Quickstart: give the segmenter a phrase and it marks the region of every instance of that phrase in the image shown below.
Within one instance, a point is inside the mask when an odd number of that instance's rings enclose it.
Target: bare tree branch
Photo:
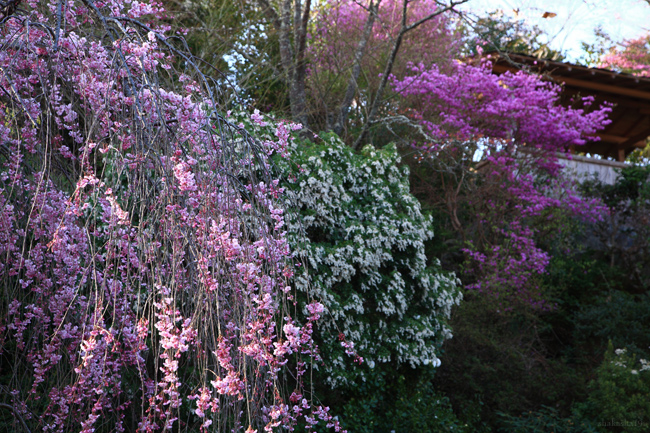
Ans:
[[[453,1],[445,7],[437,10],[426,17],[410,25],[406,23],[407,18],[408,0],[403,0],[402,15],[402,23],[401,28],[393,44],[390,56],[386,64],[379,87],[371,104],[369,112],[361,132],[358,137],[353,146],[354,149],[359,149],[366,136],[374,118],[376,115],[395,62],[398,53],[403,39],[406,34],[426,22],[443,13],[455,9],[453,8],[468,1],[468,0]]]
[[[337,135],[341,135],[348,118],[350,108],[358,87],[358,80],[361,70],[361,61],[365,53],[367,44],[370,38],[381,0],[375,2],[371,0],[368,7],[368,17],[364,26],[362,36],[358,43],[354,58],[354,64],[343,100],[336,114],[336,119],[331,128]]]
[[[13,415],[15,416],[17,420],[19,420],[26,432],[31,433],[31,432],[19,411],[17,410],[12,406],[4,403],[0,403],[0,407],[2,407],[12,411]]]

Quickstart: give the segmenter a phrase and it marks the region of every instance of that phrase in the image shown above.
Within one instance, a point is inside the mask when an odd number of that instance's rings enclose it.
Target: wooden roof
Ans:
[[[496,73],[524,69],[541,74],[548,79],[563,85],[562,103],[569,106],[575,96],[595,96],[596,107],[606,100],[614,104],[610,118],[612,122],[599,133],[600,141],[589,142],[577,151],[613,158],[622,161],[633,149],[645,147],[650,133],[650,78],[633,76],[629,74],[541,59],[526,55],[516,54],[503,54],[494,62],[493,69]]]

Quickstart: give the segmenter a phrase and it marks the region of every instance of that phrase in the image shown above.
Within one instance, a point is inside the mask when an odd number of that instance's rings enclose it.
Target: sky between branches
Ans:
[[[461,8],[465,11],[469,10],[480,16],[499,9],[503,10],[505,15],[511,17],[518,17],[533,25],[538,25],[548,36],[552,48],[560,50],[566,53],[568,62],[576,61],[581,55],[581,42],[595,43],[594,30],[599,25],[611,36],[613,40],[619,42],[625,39],[637,38],[650,31],[650,4],[645,0],[479,0],[472,0]],[[542,18],[545,12],[556,13],[556,17],[548,18]]]

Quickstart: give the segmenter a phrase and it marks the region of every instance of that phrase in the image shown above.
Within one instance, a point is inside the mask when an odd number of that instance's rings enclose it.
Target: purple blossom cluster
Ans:
[[[582,98],[583,108],[568,108],[558,104],[560,87],[524,71],[513,73],[509,72],[499,75],[493,74],[491,61],[487,57],[477,65],[464,62],[454,63],[452,72],[441,71],[437,65],[413,64],[410,69],[410,74],[402,78],[393,77],[393,89],[406,99],[408,104],[421,122],[438,142],[429,144],[432,148],[438,147],[447,140],[474,140],[481,137],[503,140],[507,143],[513,143],[520,147],[547,154],[550,159],[554,152],[563,152],[571,146],[581,146],[609,121],[606,117],[612,108],[606,107],[588,110],[593,102],[592,98]]]
[[[491,240],[483,243],[470,241],[468,247],[464,249],[470,269],[467,273],[475,282],[467,285],[467,289],[482,293],[493,299],[496,311],[505,313],[522,306],[538,311],[550,311],[555,305],[548,299],[540,283],[541,277],[545,273],[551,257],[550,253],[538,246],[540,236],[553,236],[553,230],[562,230],[560,220],[564,217],[577,218],[588,223],[603,221],[608,212],[607,207],[599,200],[583,198],[576,191],[575,182],[563,177],[556,171],[544,173],[545,181],[540,181],[541,173],[533,171],[525,165],[525,161],[499,154],[499,156],[489,156],[484,181],[489,187],[484,196],[485,202],[478,207],[479,226]],[[549,226],[554,228],[545,230]]]
[[[456,62],[451,73],[442,71],[436,66],[412,65],[410,74],[403,78],[393,77],[393,89],[402,96],[412,118],[426,128],[431,141],[417,147],[431,158],[438,158],[444,153],[466,154],[465,146],[483,154],[479,172],[475,167],[469,168],[479,177],[470,188],[476,196],[465,197],[469,212],[473,213],[475,230],[465,249],[467,289],[481,293],[493,300],[496,311],[508,312],[520,305],[540,312],[552,309],[553,305],[539,285],[551,255],[538,246],[537,240],[542,234],[542,228],[565,216],[575,217],[592,222],[602,219],[608,210],[597,200],[583,198],[576,191],[575,184],[562,175],[556,156],[583,144],[608,122],[609,107],[592,108],[593,99],[585,98],[580,101],[582,108],[565,107],[558,104],[560,88],[524,71],[495,75],[488,57],[477,65],[465,62]],[[447,192],[449,197],[458,197],[462,184]],[[477,155],[469,155],[468,162]]]
[[[284,231],[283,191],[269,175],[268,157],[274,153],[286,154],[290,131],[300,126],[279,122],[274,139],[260,142],[219,114],[215,91],[194,67],[192,57],[174,47],[157,20],[165,16],[160,3],[115,0],[24,2],[25,11],[7,18],[0,25],[0,89],[0,143],[2,150],[0,173],[0,278],[4,294],[0,309],[0,352],[11,372],[0,396],[21,422],[44,431],[132,431],[155,432],[193,425],[205,432],[214,422],[236,431],[292,430],[298,422],[341,429],[325,407],[313,405],[302,388],[302,377],[319,355],[312,338],[314,324],[325,311],[317,301],[307,306],[310,315],[302,325],[291,317],[290,281],[294,267]],[[282,389],[290,358],[294,367],[291,398]],[[173,69],[177,57],[183,58],[187,71]]]

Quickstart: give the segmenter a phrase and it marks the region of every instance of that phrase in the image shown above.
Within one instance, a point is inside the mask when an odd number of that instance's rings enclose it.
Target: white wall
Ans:
[[[627,164],[619,162],[592,158],[574,155],[570,160],[563,156],[558,157],[558,162],[564,166],[566,170],[575,174],[576,178],[580,181],[593,178],[594,175],[598,176],[601,182],[608,184],[614,184],[618,175],[617,171],[627,166]]]

